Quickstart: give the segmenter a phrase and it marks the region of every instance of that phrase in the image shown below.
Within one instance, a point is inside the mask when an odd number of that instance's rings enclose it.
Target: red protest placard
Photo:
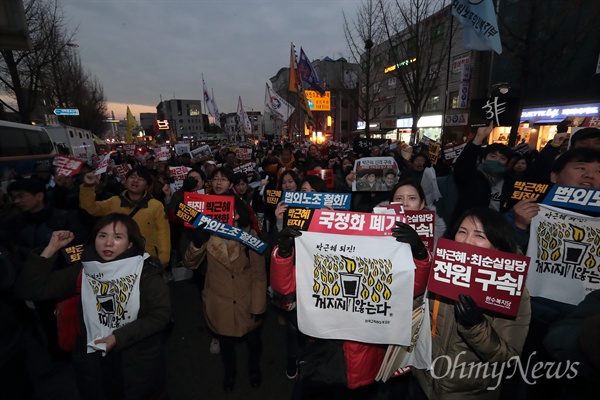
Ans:
[[[316,209],[309,225],[308,230],[314,232],[328,233],[350,235],[373,236],[389,236],[392,234],[391,230],[397,221],[406,222],[406,217],[403,215],[379,214],[326,210]]]
[[[201,194],[186,192],[184,194],[184,203],[188,206],[193,208],[203,214],[218,221],[231,225],[234,225],[234,212],[235,214],[234,199],[232,196],[225,196]],[[185,227],[192,227],[192,225],[186,223]]]
[[[121,181],[122,182],[124,182],[126,178],[126,175],[130,170],[131,169],[129,165],[125,163],[119,165],[115,165],[113,168],[113,173],[117,175]]]
[[[412,227],[417,233],[424,244],[429,251],[433,251],[434,241],[435,215],[435,211],[427,210],[413,211],[409,210],[405,210],[407,221],[406,223]]]
[[[134,144],[124,144],[123,147],[124,152],[125,156],[134,156],[135,154],[136,149],[136,145]]]
[[[314,175],[318,176],[322,179],[323,179],[326,184],[326,188],[330,189],[334,188],[335,184],[334,179],[334,174],[333,169],[322,169],[320,170],[312,170],[306,171],[307,176],[308,175]]]
[[[433,261],[433,265],[428,283],[428,290],[451,299],[457,300],[459,294],[469,294],[478,306],[484,309],[511,316],[517,315],[523,291],[525,287],[525,280],[530,261],[529,257],[487,249],[440,238],[437,243]]]
[[[64,176],[71,176],[75,175],[79,173],[83,165],[82,161],[75,158],[64,156],[56,156],[54,159],[53,164],[56,168],[55,169],[57,175]]]

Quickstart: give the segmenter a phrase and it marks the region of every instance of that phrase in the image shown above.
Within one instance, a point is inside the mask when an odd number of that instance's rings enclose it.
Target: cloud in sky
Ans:
[[[175,0],[99,1],[59,0],[69,27],[77,30],[75,41],[84,67],[103,84],[109,112],[114,111],[116,118],[124,118],[127,104],[138,119],[139,112],[153,112],[160,99],[202,99],[202,73],[209,89],[213,90],[220,112],[235,112],[240,95],[246,108],[263,111],[265,83],[283,67],[288,67],[290,43],[303,48],[311,60],[328,56],[333,59],[347,57],[348,49],[343,31],[343,11],[350,21],[354,20],[360,0]]]

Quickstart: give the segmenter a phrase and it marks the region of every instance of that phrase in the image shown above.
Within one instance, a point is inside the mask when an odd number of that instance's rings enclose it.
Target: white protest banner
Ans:
[[[600,218],[595,218],[542,204],[539,213],[532,219],[527,255],[532,258],[527,279],[527,287],[531,296],[538,296],[565,303],[577,305],[592,291],[600,289]]]
[[[388,173],[392,173],[397,177],[399,174],[399,169],[394,157],[364,157],[355,161],[354,170],[356,174],[356,179],[352,185],[352,191],[386,191],[390,190],[386,185],[384,179]]]
[[[98,165],[94,172],[95,175],[99,175],[106,172],[110,161],[110,154],[106,154]]]
[[[296,239],[296,264],[297,304],[299,329],[305,334],[319,338],[351,340],[368,343],[411,345],[411,335],[414,271],[415,267],[409,245],[396,242],[393,237],[372,237],[305,232]],[[373,254],[373,249],[377,249],[377,255]]]
[[[185,153],[190,153],[190,147],[189,143],[178,143],[174,145],[175,147],[175,151],[177,155],[181,155]]]
[[[211,158],[212,156],[212,152],[209,145],[204,145],[190,151],[191,155],[194,159],[198,159],[198,160],[206,158]]]
[[[235,151],[237,159],[240,161],[244,161],[251,160],[252,156],[252,149],[250,148],[242,147],[238,147]]]
[[[184,166],[169,166],[169,176],[175,181],[183,181],[186,177],[191,168]]]
[[[156,159],[157,157],[159,161],[167,161],[170,157],[170,152],[168,147],[166,146],[162,146],[155,149]]]

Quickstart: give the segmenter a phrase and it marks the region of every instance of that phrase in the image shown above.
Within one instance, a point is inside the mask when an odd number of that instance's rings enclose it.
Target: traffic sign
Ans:
[[[77,109],[55,109],[54,111],[55,115],[79,115],[79,110]]]

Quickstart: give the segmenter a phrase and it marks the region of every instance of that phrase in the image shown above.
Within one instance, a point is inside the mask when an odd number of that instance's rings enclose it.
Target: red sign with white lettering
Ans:
[[[459,294],[470,295],[478,306],[484,309],[514,317],[517,315],[530,262],[529,257],[474,246],[445,239],[440,237],[436,247],[427,290],[457,301]]]

